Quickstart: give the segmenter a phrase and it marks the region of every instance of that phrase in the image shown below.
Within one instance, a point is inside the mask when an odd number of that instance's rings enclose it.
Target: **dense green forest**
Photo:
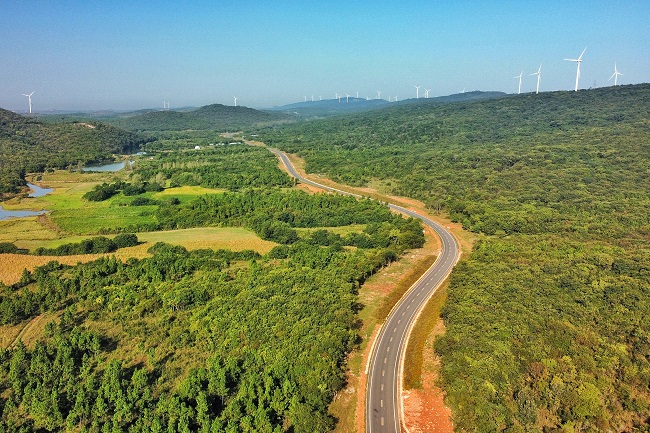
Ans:
[[[332,430],[336,420],[327,412],[331,401],[344,385],[347,355],[359,343],[357,290],[369,276],[411,248],[421,247],[425,241],[420,222],[391,213],[384,203],[330,194],[311,194],[291,188],[293,181],[279,169],[277,160],[267,149],[238,145],[218,146],[187,152],[186,137],[165,139],[164,152],[156,153],[157,143],[149,143],[152,159],[139,159],[125,178],[96,185],[80,200],[105,201],[114,206],[141,206],[148,222],[129,227],[115,227],[105,230],[125,232],[112,239],[98,237],[49,249],[37,249],[36,254],[71,254],[112,251],[138,242],[130,231],[212,226],[243,226],[278,244],[265,257],[251,251],[195,250],[159,243],[148,249],[152,257],[121,262],[111,257],[69,267],[53,261],[30,272],[25,270],[19,283],[6,287],[0,284],[0,325],[25,326],[33,320],[50,320],[34,345],[26,346],[20,339],[0,352],[0,432],[28,431],[149,432],[322,432]],[[175,196],[158,192],[164,185],[221,188],[208,195]],[[8,242],[0,246],[4,252],[22,252]],[[343,235],[330,228],[355,224]]]
[[[5,110],[0,109],[0,181],[0,194],[18,192],[25,184],[24,174],[31,172],[42,172],[48,169],[61,169],[111,159],[113,154],[121,154],[136,150],[147,141],[143,138],[117,128],[99,123],[46,123]]]
[[[226,106],[219,104],[213,104],[190,111],[154,111],[129,117],[107,118],[103,121],[124,129],[134,131],[172,131],[195,130],[228,131],[236,131],[270,123],[275,123],[292,120],[291,116],[280,112],[262,111],[240,106]]]
[[[300,124],[261,133],[264,142],[305,157],[308,171],[322,173],[345,183],[362,185],[372,180],[394,193],[422,199],[432,211],[442,211],[480,235],[474,253],[453,272],[443,316],[448,330],[434,348],[442,357],[442,382],[458,431],[558,432],[589,431],[647,431],[650,415],[650,323],[647,319],[650,295],[650,84],[579,91],[528,94],[487,101],[430,106],[425,103],[395,107],[359,115]]]
[[[262,187],[279,186],[289,187],[293,185],[293,181],[283,172],[278,168],[277,158],[266,149],[239,144],[233,145],[205,146],[198,154],[195,150],[161,153],[151,160],[144,159],[138,162],[136,178],[141,179],[164,179],[170,186],[193,185],[211,188],[222,188],[234,191],[247,187],[258,188]],[[168,140],[164,144],[165,148],[172,146],[182,146],[186,140]],[[157,147],[157,142],[153,142],[150,147]]]

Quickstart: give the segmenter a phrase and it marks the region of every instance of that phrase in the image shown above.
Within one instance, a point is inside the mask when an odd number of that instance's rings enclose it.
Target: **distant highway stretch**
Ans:
[[[387,204],[390,208],[420,220],[437,233],[442,243],[442,251],[436,261],[410,289],[400,301],[396,304],[380,331],[371,354],[366,393],[366,432],[371,433],[401,433],[401,399],[400,395],[403,360],[409,333],[418,315],[427,301],[449,274],[459,258],[459,247],[457,241],[445,227],[413,211],[397,205]],[[269,149],[280,158],[290,174],[302,182],[325,190],[358,197],[362,196],[323,185],[300,176],[285,153]]]

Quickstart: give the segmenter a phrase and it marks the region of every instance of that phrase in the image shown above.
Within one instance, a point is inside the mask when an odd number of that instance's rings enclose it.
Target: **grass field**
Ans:
[[[353,225],[334,227],[329,227],[307,228],[296,228],[296,231],[302,236],[303,236],[318,230],[325,229],[332,233],[337,234],[341,236],[345,236],[351,233],[360,233],[364,230],[365,226],[364,224],[351,224]]]
[[[163,191],[152,194],[152,197],[156,199],[162,199],[170,197],[176,197],[182,202],[189,200],[201,195],[212,194],[220,194],[228,191],[224,189],[214,189],[197,186],[183,186],[179,187],[166,189]]]

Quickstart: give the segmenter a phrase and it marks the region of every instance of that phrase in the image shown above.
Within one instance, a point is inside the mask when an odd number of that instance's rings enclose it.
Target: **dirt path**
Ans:
[[[7,347],[12,348],[17,344],[19,340],[23,340],[23,337],[34,328],[40,324],[46,317],[48,313],[44,313],[38,316],[37,316],[32,319],[23,327],[15,338],[13,342]]]

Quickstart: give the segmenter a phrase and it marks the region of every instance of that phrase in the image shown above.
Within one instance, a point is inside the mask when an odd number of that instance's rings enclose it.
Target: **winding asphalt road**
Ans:
[[[420,220],[426,225],[435,231],[442,241],[442,251],[435,262],[420,278],[394,307],[382,327],[372,350],[368,373],[366,403],[366,432],[371,433],[398,433],[402,431],[401,424],[402,403],[400,395],[404,356],[409,335],[415,321],[428,300],[449,274],[459,258],[459,247],[457,241],[445,227],[413,211],[397,205],[387,204],[392,209]],[[323,185],[305,178],[298,174],[286,154],[280,151],[268,149],[280,158],[291,175],[304,183],[326,190],[357,197],[362,196]]]

